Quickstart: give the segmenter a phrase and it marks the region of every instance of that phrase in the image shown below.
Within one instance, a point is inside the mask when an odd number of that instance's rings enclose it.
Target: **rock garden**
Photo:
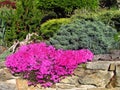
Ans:
[[[57,0],[21,0],[1,0],[0,3],[0,90],[120,90],[120,9],[120,1],[118,0],[72,0],[73,1],[67,0],[63,1]]]

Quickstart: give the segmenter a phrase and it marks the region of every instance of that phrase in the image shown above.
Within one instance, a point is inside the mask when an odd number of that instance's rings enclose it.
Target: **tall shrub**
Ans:
[[[5,45],[6,47],[5,35],[7,30],[7,26],[9,26],[9,22],[12,14],[13,14],[14,10],[10,8],[5,7],[1,7],[0,10],[0,45]]]
[[[9,21],[10,26],[6,29],[10,30],[6,32],[6,41],[9,41],[6,43],[11,44],[11,42],[14,42],[12,41],[16,39],[20,40],[23,40],[27,34],[28,33],[34,32],[38,32],[40,24],[41,16],[42,18],[42,12],[41,14],[40,10],[37,9],[37,5],[36,1],[32,0],[17,0],[16,5],[16,9],[12,17],[11,18],[10,23]]]
[[[38,0],[39,4],[39,9],[48,11],[51,10],[55,12],[58,16],[59,17],[66,17],[71,15],[75,9],[79,8],[83,8],[91,10],[96,10],[94,9],[98,8],[99,4],[99,0]]]
[[[81,20],[75,20],[75,21],[67,25],[62,26],[55,36],[53,38],[49,38],[51,39],[46,43],[53,45],[57,48],[62,48],[66,50],[67,49],[77,50],[78,49],[87,48],[89,49],[96,54],[107,53],[108,53],[111,48],[115,47],[116,43],[115,45],[114,35],[118,32],[116,30],[109,26],[104,24],[104,23],[97,21],[93,21],[87,20],[89,21]]]

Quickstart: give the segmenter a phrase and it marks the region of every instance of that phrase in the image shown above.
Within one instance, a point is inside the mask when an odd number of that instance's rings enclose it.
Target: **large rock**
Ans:
[[[88,62],[86,66],[87,69],[100,70],[108,70],[110,63],[109,61],[98,61],[94,62]]]
[[[120,61],[96,61],[94,62],[88,62],[86,65],[86,69],[99,70],[108,70],[111,64],[118,65],[116,64],[120,64]]]
[[[87,74],[84,76],[79,78],[79,83],[85,85],[94,85],[100,87],[104,87],[109,83],[111,78],[113,77],[114,73],[112,72],[104,71],[100,70],[93,73],[89,74]]]

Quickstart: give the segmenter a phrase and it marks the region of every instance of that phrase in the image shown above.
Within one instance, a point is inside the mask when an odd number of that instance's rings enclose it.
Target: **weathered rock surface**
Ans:
[[[88,62],[86,66],[87,69],[98,70],[108,70],[108,68],[110,64],[110,62],[108,61],[99,61],[95,62]]]
[[[93,60],[107,61],[120,61],[120,50],[111,50],[110,54],[103,54],[95,55]]]
[[[4,68],[5,66],[5,62],[3,61],[1,62],[0,63],[0,69]]]
[[[94,60],[111,60],[112,59],[110,54],[98,54],[100,55],[95,55],[94,58]]]
[[[57,83],[56,86],[56,88],[66,89],[70,89],[75,88],[75,85],[67,84],[61,83]]]
[[[89,74],[91,75],[86,75],[82,78],[79,78],[80,85],[81,84],[86,85],[94,85],[98,87],[104,87],[108,84],[110,80],[113,76],[114,75],[113,72],[101,71],[101,70],[94,73]]]
[[[8,69],[4,68],[5,69],[0,69],[0,78],[1,76],[0,81],[5,81],[11,79],[13,79],[14,78],[12,74],[10,73]]]
[[[14,84],[4,82],[0,82],[0,90],[17,90],[16,85]]]
[[[0,54],[4,52],[6,49],[6,47],[2,46],[0,46]]]
[[[116,67],[116,77],[117,78],[116,81],[117,79],[116,83],[117,81],[116,86],[120,87],[120,65],[119,63]]]
[[[69,76],[64,79],[59,82],[61,83],[74,85],[78,85],[78,78],[80,77],[74,76]]]

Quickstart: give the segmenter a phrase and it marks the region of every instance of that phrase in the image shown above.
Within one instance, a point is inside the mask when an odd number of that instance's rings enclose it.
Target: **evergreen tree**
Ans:
[[[10,43],[12,42],[16,39],[21,40],[23,40],[28,33],[34,32],[38,32],[40,24],[40,21],[42,16],[41,11],[37,9],[37,5],[36,0],[17,0],[16,5],[16,9],[12,17],[10,18],[10,22],[8,22],[9,26],[7,29],[6,36],[6,40],[8,44],[12,44]]]

